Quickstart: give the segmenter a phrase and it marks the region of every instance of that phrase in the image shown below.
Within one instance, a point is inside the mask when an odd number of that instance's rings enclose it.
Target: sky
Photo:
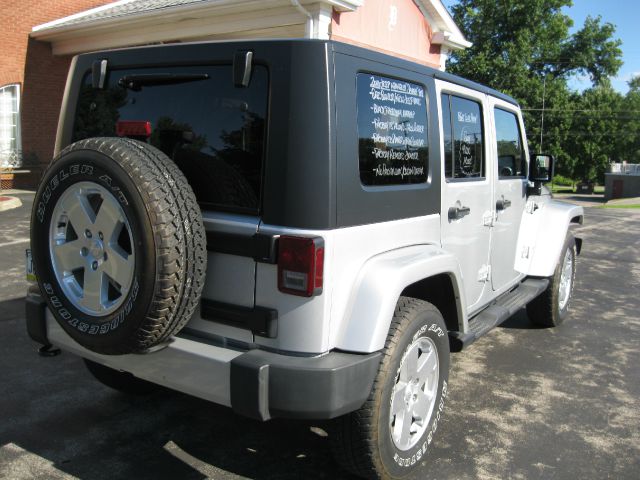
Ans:
[[[624,94],[628,91],[627,82],[634,76],[640,75],[640,0],[573,0],[573,6],[564,8],[563,12],[574,20],[574,24],[571,33],[581,28],[588,14],[594,17],[601,15],[603,23],[608,22],[616,26],[614,37],[622,41],[621,49],[623,53],[622,59],[624,63],[620,69],[617,76],[612,79],[612,84],[615,89]],[[590,80],[586,77],[574,77],[569,82],[569,87],[576,90],[582,90],[591,86]],[[444,5],[448,8],[458,0],[443,0]]]

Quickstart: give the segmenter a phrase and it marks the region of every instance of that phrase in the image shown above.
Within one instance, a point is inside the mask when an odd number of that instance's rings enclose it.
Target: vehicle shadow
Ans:
[[[24,322],[24,298],[0,302],[0,346],[4,359],[0,374],[5,393],[0,399],[2,418],[0,425],[0,464],[4,471],[25,472],[26,478],[60,478],[66,475],[95,479],[132,478],[229,479],[234,478],[275,479],[325,478],[340,479],[354,478],[344,473],[330,455],[328,438],[322,435],[327,425],[302,421],[274,420],[264,423],[238,416],[231,409],[166,389],[141,397],[128,396],[109,389],[93,379],[79,358],[67,353],[47,358],[37,355],[37,345],[27,337]]]
[[[500,325],[498,326],[501,328],[511,329],[526,330],[536,330],[550,328],[534,324],[529,318],[527,314],[526,308],[522,308],[515,314]]]

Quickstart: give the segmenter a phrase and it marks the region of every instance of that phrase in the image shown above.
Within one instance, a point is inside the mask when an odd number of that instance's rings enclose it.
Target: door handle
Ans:
[[[505,209],[511,206],[511,201],[507,199],[502,198],[502,199],[497,200],[496,205],[496,210],[500,211]]]
[[[459,207],[457,207],[453,206],[455,207],[450,207],[448,211],[448,216],[449,220],[453,220],[460,219],[469,214],[470,214],[470,208],[465,206]]]

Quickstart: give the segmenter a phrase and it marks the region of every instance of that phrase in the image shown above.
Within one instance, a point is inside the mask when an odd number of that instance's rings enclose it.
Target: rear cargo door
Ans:
[[[104,88],[96,88],[90,72],[84,79],[78,102],[73,141],[96,136],[128,136],[156,146],[172,159],[184,173],[194,191],[202,212],[207,235],[208,260],[206,282],[203,294],[203,312],[191,321],[186,328],[245,342],[253,341],[252,332],[233,315],[221,315],[225,310],[250,309],[254,307],[256,266],[252,245],[260,222],[260,211],[268,96],[268,71],[266,66],[254,64],[249,85],[239,87],[234,84],[233,66],[230,60],[228,64],[183,66],[155,66],[151,68],[127,68],[117,66],[109,70]]]

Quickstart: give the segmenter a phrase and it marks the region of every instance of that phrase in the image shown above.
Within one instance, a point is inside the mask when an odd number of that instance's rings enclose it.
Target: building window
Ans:
[[[14,167],[20,167],[22,163],[21,147],[19,106],[20,102],[20,86],[17,84],[0,87],[0,168]]]

